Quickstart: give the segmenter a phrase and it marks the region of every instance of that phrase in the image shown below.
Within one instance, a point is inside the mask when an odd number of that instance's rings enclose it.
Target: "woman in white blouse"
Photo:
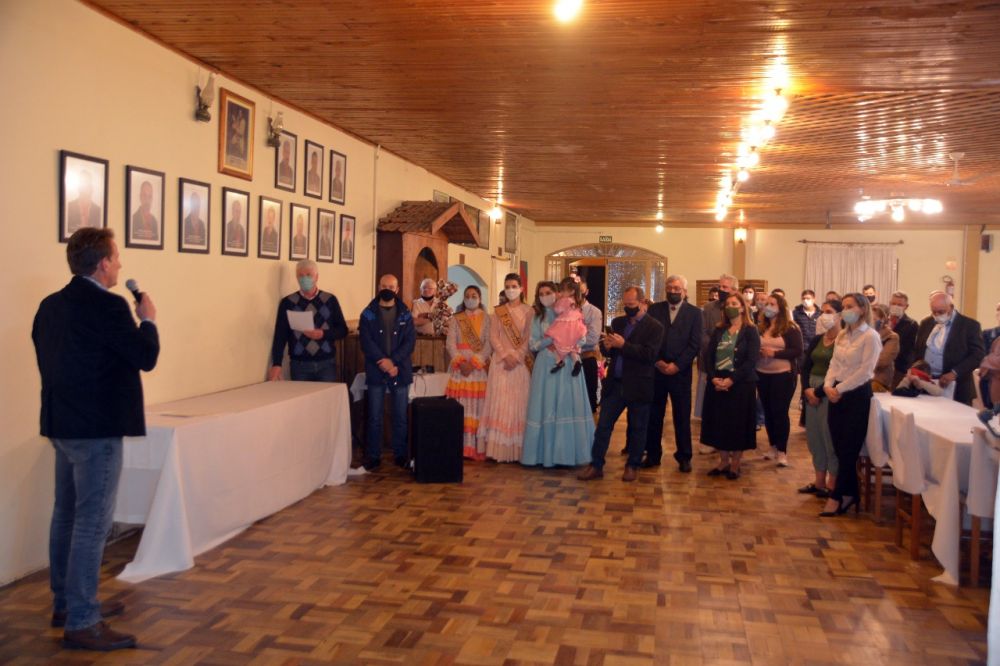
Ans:
[[[882,346],[878,332],[871,327],[872,318],[871,307],[867,299],[860,293],[850,293],[843,297],[841,319],[846,327],[837,337],[832,358],[824,381],[823,392],[829,401],[828,422],[839,465],[835,486],[820,516],[825,517],[841,515],[858,502],[858,485],[856,462],[866,436],[870,403],[872,396],[871,382]]]

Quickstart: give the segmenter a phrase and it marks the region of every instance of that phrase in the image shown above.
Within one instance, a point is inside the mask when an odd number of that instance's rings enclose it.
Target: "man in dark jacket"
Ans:
[[[603,336],[601,340],[602,350],[609,360],[609,370],[603,388],[599,418],[592,447],[592,462],[577,478],[586,481],[602,478],[606,455],[614,425],[623,411],[628,410],[627,444],[628,458],[622,480],[628,482],[635,480],[645,446],[650,404],[653,398],[653,365],[661,343],[663,328],[656,320],[646,315],[645,296],[642,287],[630,286],[623,293],[623,308],[626,316],[614,318],[611,327],[613,332]]]
[[[958,313],[954,306],[950,295],[941,291],[931,293],[930,303],[931,315],[921,321],[916,338],[915,358],[927,361],[931,368],[931,376],[938,380],[941,387],[947,389],[950,384],[955,383],[954,396],[955,401],[971,405],[975,392],[972,373],[979,365],[985,354],[980,324],[975,320]]]
[[[893,385],[897,385],[905,375],[914,361],[914,350],[918,328],[918,323],[905,313],[908,306],[908,295],[901,291],[896,291],[891,295],[889,305],[890,314],[889,323],[891,328],[899,336],[899,352],[894,362],[895,371]]]
[[[804,347],[807,347],[816,334],[815,329],[815,324],[821,313],[820,309],[815,302],[815,292],[810,289],[802,290],[801,297],[801,303],[793,309],[792,316],[794,321],[801,331]]]
[[[640,465],[645,468],[658,466],[661,462],[663,425],[668,398],[671,403],[676,445],[675,457],[681,472],[691,472],[692,443],[691,439],[692,375],[693,364],[699,353],[702,340],[702,311],[687,302],[687,280],[684,276],[672,275],[666,279],[667,301],[652,304],[647,315],[658,321],[665,330],[655,363],[654,395],[651,406],[645,444],[646,458]]]
[[[32,334],[41,380],[41,435],[50,438],[55,450],[55,499],[50,532],[50,582],[54,597],[52,627],[64,627],[63,647],[104,651],[135,647],[135,637],[112,630],[101,618],[121,614],[125,607],[119,602],[100,603],[96,595],[105,540],[110,530],[123,458],[123,436],[145,436],[144,408],[140,372],[154,369],[160,346],[155,322],[156,309],[149,295],[143,294],[135,309],[142,323],[137,327],[125,300],[109,291],[116,284],[121,266],[112,230],[83,227],[69,237],[66,258],[74,276],[66,287],[42,300],[34,320]]]
[[[408,465],[407,446],[408,428],[407,413],[410,385],[412,381],[412,356],[416,340],[416,331],[411,312],[398,297],[399,283],[395,276],[388,274],[379,278],[379,292],[361,314],[359,325],[359,340],[365,359],[367,394],[367,446],[364,466],[369,472],[377,469],[381,463],[383,407],[387,394],[391,404],[392,424],[392,443],[395,464],[404,468]]]

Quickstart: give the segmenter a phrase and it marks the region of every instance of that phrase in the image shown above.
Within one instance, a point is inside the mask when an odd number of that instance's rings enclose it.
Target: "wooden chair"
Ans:
[[[902,547],[904,528],[908,526],[910,559],[915,560],[920,559],[920,547],[922,542],[924,517],[924,507],[921,494],[907,493],[897,488],[896,493],[895,526],[895,542],[898,547]]]
[[[864,510],[872,515],[874,522],[881,524],[883,519],[882,510],[885,487],[885,478],[892,478],[892,469],[887,465],[880,468],[876,467],[868,456],[859,456],[858,463],[859,484],[861,491],[861,503]]]

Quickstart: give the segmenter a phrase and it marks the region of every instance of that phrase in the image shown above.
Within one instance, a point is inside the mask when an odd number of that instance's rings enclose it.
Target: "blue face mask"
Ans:
[[[315,283],[314,278],[310,275],[305,275],[298,277],[298,283],[302,292],[307,293],[311,292],[315,288]]]
[[[841,317],[846,324],[851,325],[855,324],[860,318],[860,313],[855,310],[851,309],[846,309],[842,312]]]

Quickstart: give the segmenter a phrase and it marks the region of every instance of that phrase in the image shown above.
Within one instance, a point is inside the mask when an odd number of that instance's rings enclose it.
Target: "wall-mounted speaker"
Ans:
[[[994,238],[993,234],[981,234],[981,251],[986,252],[991,252],[993,249],[993,244]]]

